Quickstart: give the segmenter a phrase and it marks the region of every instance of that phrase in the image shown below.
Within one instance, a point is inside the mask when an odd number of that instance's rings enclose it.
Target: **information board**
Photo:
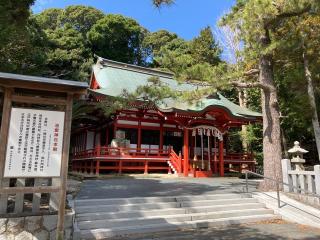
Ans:
[[[59,177],[60,175],[62,154],[63,136],[65,112],[55,111],[41,110],[17,108],[12,108],[11,112],[11,116],[6,154],[4,177]]]

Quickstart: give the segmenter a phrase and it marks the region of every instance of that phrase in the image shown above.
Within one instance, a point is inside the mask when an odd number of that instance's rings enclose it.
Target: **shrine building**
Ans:
[[[215,93],[193,103],[176,99],[168,98],[151,105],[142,100],[136,100],[127,105],[126,109],[117,109],[114,114],[105,117],[96,124],[83,124],[72,132],[72,141],[71,146],[73,171],[91,174],[128,173],[174,173],[180,176],[207,177],[215,175],[224,176],[225,172],[232,171],[240,172],[244,169],[254,170],[256,162],[252,154],[244,152],[233,153],[229,152],[226,142],[226,137],[230,128],[239,128],[243,125],[261,121],[261,114],[239,106],[230,101],[219,93]],[[148,68],[113,61],[100,58],[93,67],[87,100],[90,104],[102,102],[110,102],[127,94],[135,93],[138,87],[150,84],[150,78],[155,77],[170,89],[178,92],[193,91],[197,86],[185,83],[179,83],[173,78],[173,74]]]

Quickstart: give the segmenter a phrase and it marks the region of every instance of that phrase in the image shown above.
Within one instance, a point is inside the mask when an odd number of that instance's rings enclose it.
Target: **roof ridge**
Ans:
[[[144,67],[132,64],[129,64],[121,62],[115,61],[97,56],[98,57],[97,64],[99,64],[103,66],[108,66],[117,68],[122,69],[130,70],[133,71],[147,74],[162,77],[171,78],[173,79],[174,74],[170,72],[163,71],[150,68],[146,67]]]

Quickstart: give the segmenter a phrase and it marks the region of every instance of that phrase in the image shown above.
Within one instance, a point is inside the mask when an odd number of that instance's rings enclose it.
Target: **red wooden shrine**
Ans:
[[[240,172],[244,169],[254,170],[256,161],[251,153],[228,153],[226,145],[226,137],[229,129],[261,120],[261,115],[239,106],[233,103],[218,93],[207,97],[196,103],[177,102],[170,99],[160,104],[148,106],[142,101],[133,102],[128,109],[120,109],[114,114],[109,117],[104,117],[97,123],[82,123],[80,127],[72,131],[72,171],[91,174],[126,173],[138,172],[145,173],[154,173],[159,172],[174,173],[180,176],[209,177],[216,175],[224,176],[226,171],[236,171]],[[170,73],[158,71],[99,58],[97,63],[93,67],[88,99],[89,102],[100,102],[106,100],[111,101],[115,97],[119,97],[123,91],[132,92],[139,86],[148,84],[148,79],[155,76],[177,91],[188,91],[195,87],[188,84],[178,84]]]

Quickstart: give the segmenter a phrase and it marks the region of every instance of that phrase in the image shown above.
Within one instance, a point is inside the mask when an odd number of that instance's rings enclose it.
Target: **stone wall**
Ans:
[[[32,216],[12,218],[0,218],[0,240],[56,240],[57,215],[44,215],[42,216]],[[72,238],[73,228],[74,212],[68,212],[65,216],[65,240],[71,240]]]
[[[320,209],[320,198],[318,197],[306,195],[294,193],[285,193],[287,196],[301,202],[316,208]]]

